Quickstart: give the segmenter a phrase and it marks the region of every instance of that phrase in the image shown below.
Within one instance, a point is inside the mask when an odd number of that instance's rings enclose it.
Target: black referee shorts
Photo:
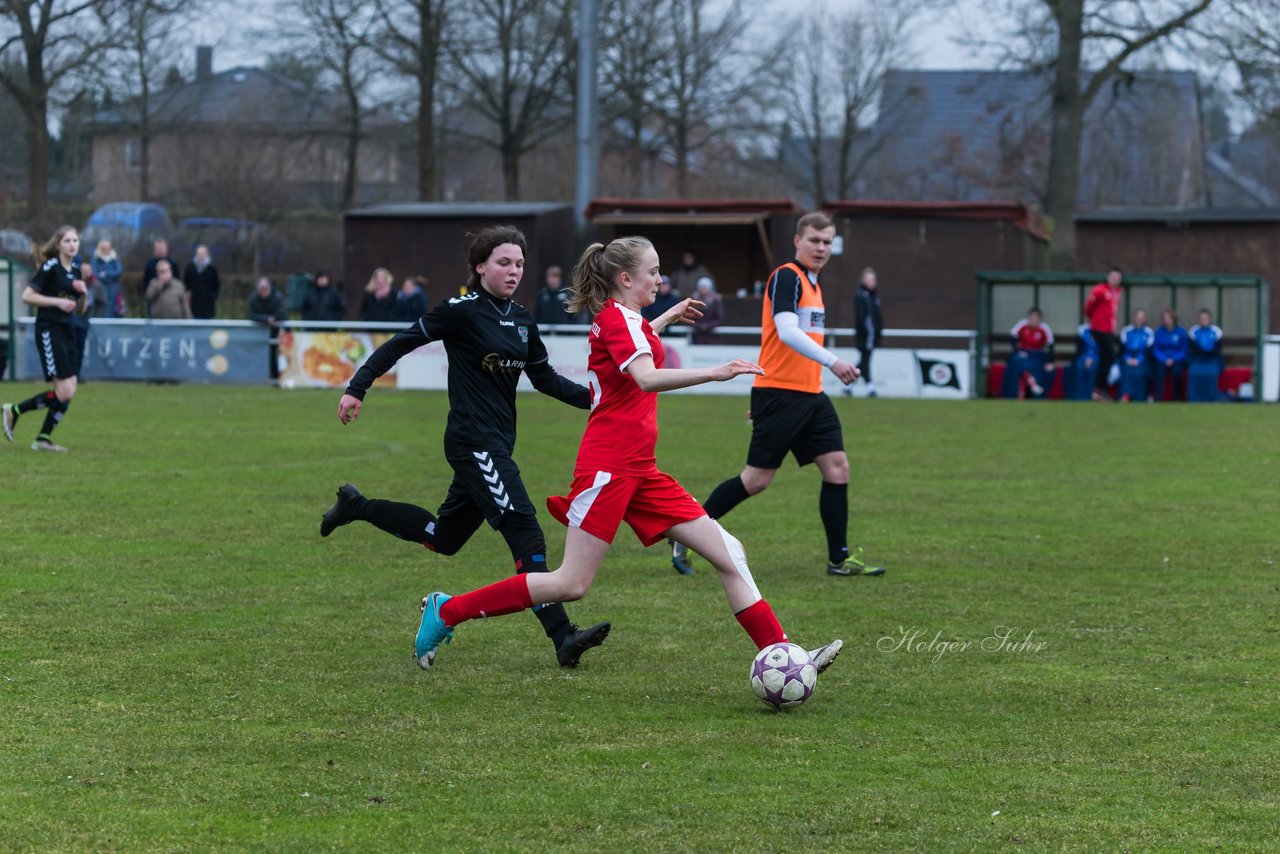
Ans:
[[[76,340],[73,327],[69,324],[36,322],[35,330],[37,354],[46,380],[74,378],[78,373],[80,362],[80,349]]]
[[[531,517],[536,521],[536,511],[523,484],[518,467],[509,455],[490,453],[482,450],[464,453],[451,452],[447,458],[455,474],[445,499],[437,513],[442,528],[447,524],[478,527],[482,518],[497,530],[508,517],[519,515]]]
[[[793,454],[798,465],[805,466],[822,454],[843,450],[842,428],[833,404],[825,393],[810,393],[778,389],[753,388],[751,394],[751,409],[753,428],[747,463],[753,467],[772,470],[779,468],[788,453]]]

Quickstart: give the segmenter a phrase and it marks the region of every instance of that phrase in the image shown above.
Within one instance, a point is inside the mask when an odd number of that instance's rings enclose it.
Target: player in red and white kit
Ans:
[[[703,555],[718,572],[731,609],[759,649],[788,638],[752,578],[741,543],[706,515],[700,504],[671,477],[657,469],[655,455],[657,439],[656,393],[763,372],[757,364],[738,359],[712,368],[664,369],[664,349],[656,333],[673,322],[697,319],[701,305],[688,298],[649,324],[640,310],[653,303],[661,280],[657,253],[646,238],[628,237],[588,247],[574,271],[567,311],[590,310],[595,318],[590,332],[589,379],[591,409],[568,496],[548,498],[548,508],[568,529],[563,562],[554,572],[521,575],[454,597],[436,591],[423,599],[421,624],[415,640],[415,658],[422,669],[431,668],[440,642],[450,640],[453,628],[470,619],[511,614],[541,603],[574,601],[585,596],[622,521],[627,522],[645,547],[670,537]],[[837,657],[843,642],[838,639],[811,653],[820,673]]]
[[[1043,396],[1055,368],[1053,357],[1055,340],[1051,328],[1044,322],[1041,310],[1037,307],[1031,307],[1027,316],[1012,327],[1010,334],[1013,352],[1008,364],[1008,371],[1016,382],[1016,397],[1021,400],[1029,393],[1037,398]]]

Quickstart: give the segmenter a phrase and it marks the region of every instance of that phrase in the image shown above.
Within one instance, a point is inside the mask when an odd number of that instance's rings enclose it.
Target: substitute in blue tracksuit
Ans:
[[[1176,313],[1171,309],[1165,309],[1162,313],[1162,323],[1154,332],[1154,340],[1152,352],[1154,387],[1153,394],[1156,401],[1163,399],[1166,377],[1172,376],[1174,400],[1186,400],[1186,374],[1189,351],[1189,337],[1187,332],[1178,325]]]
[[[1090,326],[1087,322],[1077,329],[1077,355],[1070,368],[1065,391],[1069,399],[1078,400],[1090,400],[1094,389],[1099,357],[1098,347]]]
[[[1212,322],[1212,314],[1206,308],[1199,311],[1199,324],[1189,330],[1188,400],[1194,402],[1209,402],[1218,400],[1218,382],[1223,369],[1222,354],[1222,330]]]
[[[1136,309],[1133,315],[1133,322],[1121,331],[1120,338],[1122,351],[1121,374],[1121,386],[1122,400],[1145,401],[1149,399],[1150,393],[1151,362],[1150,353],[1154,340],[1154,333],[1146,324],[1146,315],[1144,309]]]

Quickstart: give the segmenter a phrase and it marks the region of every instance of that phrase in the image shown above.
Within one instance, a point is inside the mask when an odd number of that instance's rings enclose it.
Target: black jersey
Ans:
[[[31,279],[28,285],[42,295],[47,297],[79,300],[82,295],[75,290],[72,283],[77,277],[73,270],[78,270],[80,266],[78,258],[73,260],[71,270],[61,265],[59,258],[55,256],[47,260]],[[61,308],[40,306],[35,313],[37,321],[47,323],[71,324],[71,313],[64,312]]]
[[[379,347],[354,375],[345,392],[361,400],[375,379],[387,372],[402,356],[431,341],[443,342],[448,359],[448,393],[450,408],[445,436],[446,453],[476,449],[511,454],[516,438],[515,394],[521,372],[525,373],[538,391],[585,410],[591,405],[589,389],[559,375],[553,369],[533,318],[523,306],[508,299],[497,299],[481,289],[466,296],[448,299]]]

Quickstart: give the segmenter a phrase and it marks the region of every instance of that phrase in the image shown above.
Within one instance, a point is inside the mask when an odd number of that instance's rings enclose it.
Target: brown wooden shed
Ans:
[[[794,223],[803,211],[790,199],[730,199],[726,200],[598,198],[588,206],[587,213],[595,237],[603,242],[622,236],[638,234],[650,239],[659,255],[664,273],[675,269],[687,247],[694,250],[713,277],[725,304],[725,325],[759,325],[759,299],[739,299],[734,294],[743,289],[753,295],[755,281],[764,281],[773,268],[791,257]]]
[[[515,298],[527,306],[533,304],[546,267],[555,264],[569,269],[576,258],[572,207],[562,203],[407,203],[380,205],[347,211],[343,221],[343,278],[349,318],[357,318],[364,288],[375,268],[387,267],[399,282],[409,276],[422,275],[430,279],[426,292],[429,307],[448,297],[458,295],[467,278],[466,252],[469,241],[467,235],[489,225],[513,225],[523,232],[529,244],[526,256],[526,272]]]
[[[1132,273],[1155,274],[1242,274],[1265,278],[1270,288],[1269,330],[1280,331],[1280,209],[1206,209],[1188,210],[1146,209],[1091,212],[1077,216],[1078,268],[1104,270],[1113,265]],[[1255,337],[1255,329],[1246,322],[1238,327],[1230,311],[1221,316],[1227,336]],[[1178,307],[1184,324],[1194,322],[1194,306]]]
[[[886,326],[893,328],[942,329],[974,329],[977,319],[974,291],[974,272],[981,269],[1043,270],[1048,262],[1048,233],[1041,213],[1023,203],[990,203],[837,201],[826,204],[843,244],[841,254],[832,257],[821,274],[829,327],[852,327],[854,320],[853,298],[863,269],[869,266],[876,270]]]

